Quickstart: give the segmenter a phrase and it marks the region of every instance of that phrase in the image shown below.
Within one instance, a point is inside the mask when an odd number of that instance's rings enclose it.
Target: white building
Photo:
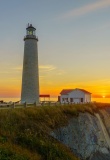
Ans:
[[[61,94],[60,98],[60,102],[63,103],[68,103],[66,102],[75,103],[84,103],[91,102],[91,93],[83,89],[79,89],[77,88],[75,89],[63,89],[60,94]]]

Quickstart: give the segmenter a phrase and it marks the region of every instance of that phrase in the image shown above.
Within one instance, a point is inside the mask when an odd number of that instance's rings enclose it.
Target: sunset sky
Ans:
[[[62,89],[67,89],[82,88],[92,93],[92,97],[110,97],[110,0],[42,0],[0,0],[0,68],[0,98],[11,97],[20,97],[21,91],[22,69],[23,61],[24,43],[23,39],[26,34],[26,27],[28,23],[32,23],[35,28],[37,29],[36,33],[39,39],[38,46],[40,86],[40,94],[49,94],[52,96],[57,96]]]

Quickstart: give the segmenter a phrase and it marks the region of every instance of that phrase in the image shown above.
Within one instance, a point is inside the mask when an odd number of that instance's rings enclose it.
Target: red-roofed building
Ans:
[[[86,103],[91,102],[91,93],[83,89],[75,88],[77,89],[64,89],[59,93],[61,94],[60,98],[60,102],[63,103],[71,102],[72,103]]]

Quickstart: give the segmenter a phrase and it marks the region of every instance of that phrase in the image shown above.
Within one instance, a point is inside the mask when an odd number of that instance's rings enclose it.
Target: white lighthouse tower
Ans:
[[[30,103],[39,102],[39,79],[38,62],[38,47],[37,45],[38,39],[35,34],[36,28],[33,27],[30,23],[26,29],[26,36],[24,38],[25,43],[24,46],[24,57],[23,66],[22,83],[21,99],[21,103],[25,103],[23,102]]]

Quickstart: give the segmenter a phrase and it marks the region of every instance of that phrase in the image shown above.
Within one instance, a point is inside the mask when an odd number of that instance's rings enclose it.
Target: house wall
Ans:
[[[85,94],[85,102],[91,102],[91,94]]]
[[[68,95],[61,95],[60,102],[62,103],[67,102],[66,99],[66,98],[70,98],[69,97]]]
[[[74,90],[66,95],[61,95],[61,103],[67,102],[71,102],[71,98],[73,98],[73,102],[71,103],[81,103],[81,99],[83,99],[83,102],[82,103],[86,102],[90,102],[91,100],[91,95],[89,94],[87,94],[77,89],[75,90]]]

